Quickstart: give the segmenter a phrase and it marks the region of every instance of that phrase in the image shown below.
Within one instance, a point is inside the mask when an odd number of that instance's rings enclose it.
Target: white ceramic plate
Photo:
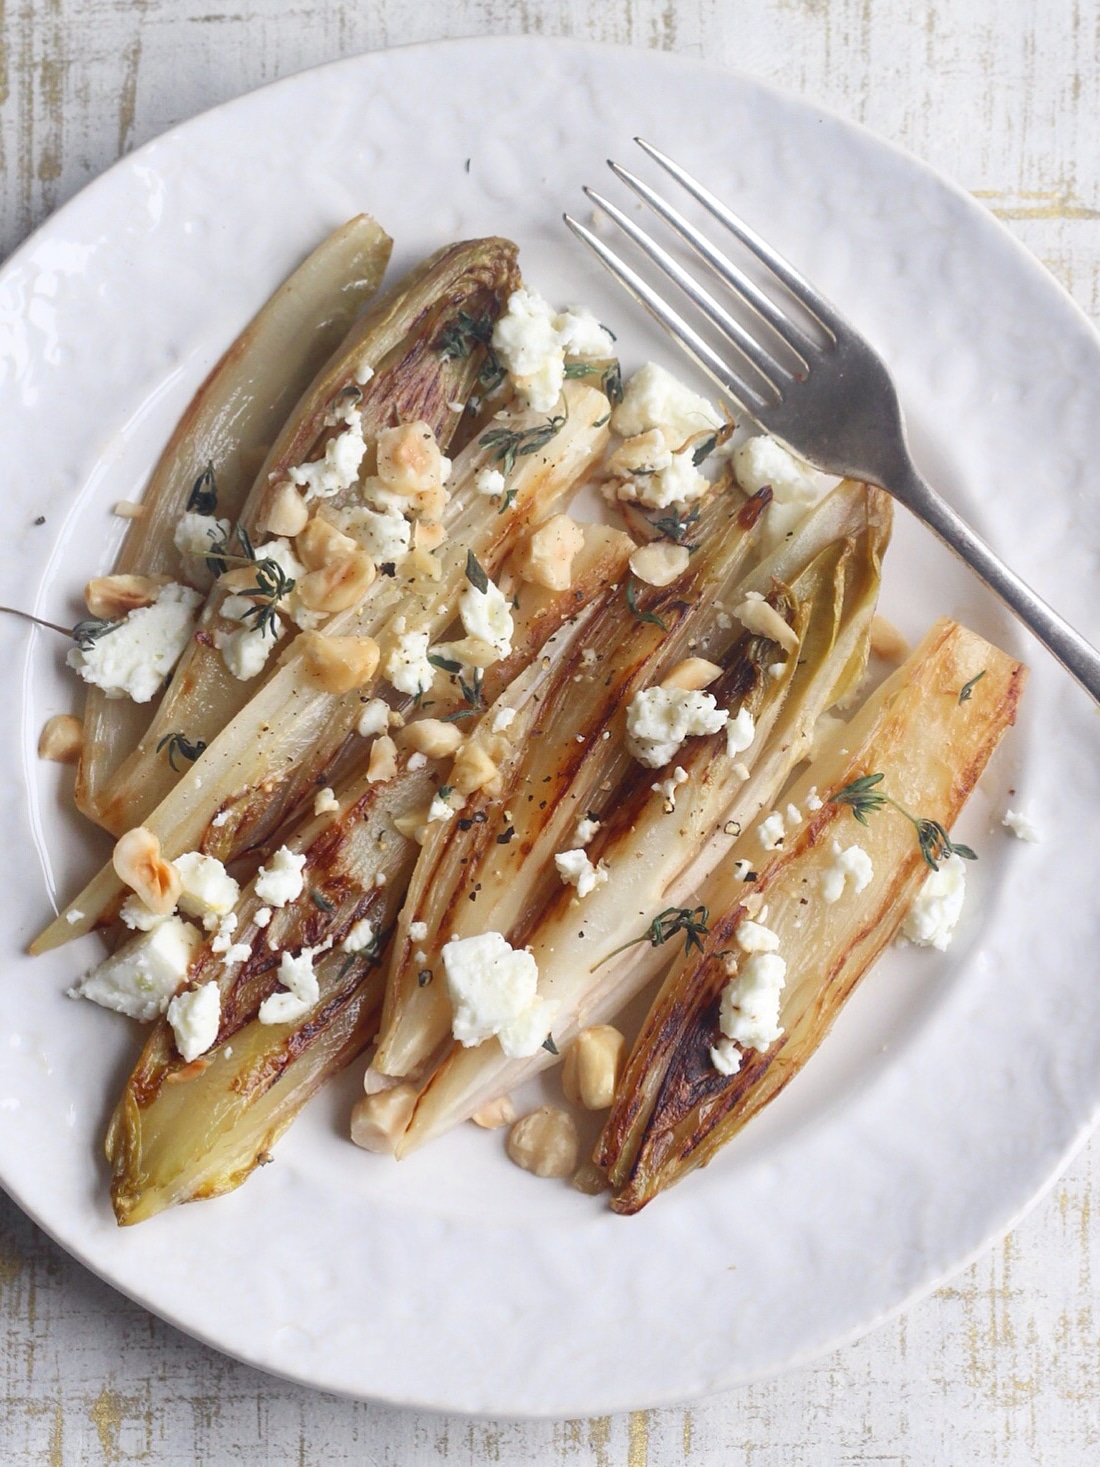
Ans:
[[[911,637],[945,611],[1028,656],[1035,669],[1023,716],[970,805],[962,837],[981,849],[964,928],[951,953],[893,952],[856,996],[807,1072],[719,1160],[633,1219],[510,1166],[497,1136],[466,1129],[400,1167],[354,1150],[344,1138],[357,1072],[313,1103],[265,1169],[236,1194],[120,1232],[110,1214],[100,1145],[106,1116],[137,1045],[128,1023],[63,995],[97,950],[93,939],[33,964],[20,954],[59,896],[74,891],[106,849],[68,810],[65,773],[34,758],[40,723],[75,702],[58,642],[10,621],[0,628],[9,712],[2,738],[4,960],[0,968],[0,1180],[71,1253],[123,1291],[218,1348],[304,1383],[356,1395],[494,1415],[591,1413],[676,1400],[775,1372],[862,1330],[940,1280],[1019,1214],[1082,1138],[1100,1097],[1100,934],[1092,871],[1100,790],[1096,712],[924,533],[902,521],[889,559],[885,607]],[[585,301],[618,330],[625,363],[676,358],[561,227],[584,182],[604,185],[606,155],[638,163],[630,138],[640,132],[681,158],[804,267],[873,338],[897,372],[921,466],[1024,574],[1095,639],[1100,512],[1089,478],[1100,457],[1100,345],[1091,328],[1041,270],[970,199],[854,127],[745,79],[666,55],[517,39],[439,44],[353,59],[290,79],[191,122],[125,160],[51,220],[0,272],[0,442],[6,482],[3,601],[71,622],[85,578],[109,564],[121,527],[109,505],[136,496],[172,424],[210,364],[280,279],[330,226],[366,207],[395,235],[399,268],[453,237],[499,231],[518,240],[529,279],[553,299]],[[998,823],[1007,802],[1034,812],[1046,841],[1020,845]]]

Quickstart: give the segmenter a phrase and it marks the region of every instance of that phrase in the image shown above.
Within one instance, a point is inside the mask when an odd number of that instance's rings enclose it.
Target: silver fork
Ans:
[[[635,141],[758,259],[821,329],[821,343],[646,183],[610,159],[611,171],[699,255],[724,287],[753,313],[753,330],[746,329],[695,277],[615,205],[588,187],[586,195],[673,281],[734,350],[744,365],[736,368],[601,239],[566,213],[565,221],[630,293],[645,306],[709,375],[762,427],[819,470],[877,484],[908,508],[954,550],[1094,698],[1100,703],[1100,653],[1035,594],[921,477],[911,460],[899,398],[887,368],[867,342],[803,276],[699,182],[659,150],[637,137]]]

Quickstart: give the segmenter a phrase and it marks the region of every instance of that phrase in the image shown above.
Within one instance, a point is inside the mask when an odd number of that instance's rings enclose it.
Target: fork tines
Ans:
[[[783,399],[787,384],[803,379],[808,368],[808,353],[821,349],[805,329],[764,292],[740,267],[640,178],[610,159],[610,170],[696,253],[722,285],[762,323],[770,344],[764,345],[667,251],[612,202],[588,187],[584,193],[681,291],[749,368],[749,373],[735,370],[726,354],[718,352],[668,301],[599,237],[566,213],[565,222],[591,249],[631,295],[647,308],[704,370],[749,413],[775,405]],[[662,152],[638,137],[634,140],[754,256],[763,263],[817,323],[829,341],[835,341],[835,312],[799,272],[692,176]]]

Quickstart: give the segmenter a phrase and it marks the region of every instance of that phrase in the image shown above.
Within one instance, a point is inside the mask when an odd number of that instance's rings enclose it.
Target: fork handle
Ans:
[[[1100,653],[1011,570],[920,475],[910,461],[897,466],[888,488],[970,567],[1095,700],[1100,704]]]

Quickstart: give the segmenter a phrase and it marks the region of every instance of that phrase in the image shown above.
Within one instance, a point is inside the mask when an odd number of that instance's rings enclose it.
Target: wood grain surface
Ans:
[[[474,1422],[340,1400],[276,1381],[203,1348],[119,1296],[72,1261],[0,1195],[0,1462],[66,1464],[434,1464],[539,1463],[626,1467],[902,1464],[1082,1464],[1100,1460],[1100,1328],[1093,1302],[1093,1275],[1100,1277],[1100,1218],[1095,1217],[1100,1148],[1094,1140],[1025,1221],[954,1281],[856,1343],[785,1377],[683,1407],[556,1423]],[[951,176],[997,214],[1095,320],[1100,310],[1100,0],[610,0],[403,0],[0,0],[0,257],[118,157],[182,120],[265,82],[336,57],[416,40],[509,32],[567,35],[697,55],[760,76],[861,122]]]

